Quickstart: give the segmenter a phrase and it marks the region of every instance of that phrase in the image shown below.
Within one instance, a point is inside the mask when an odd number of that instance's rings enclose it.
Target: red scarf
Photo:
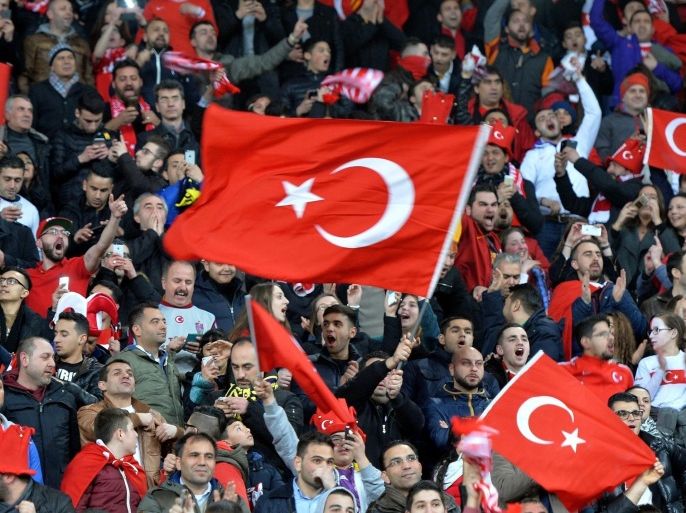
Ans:
[[[133,455],[128,455],[120,459],[115,459],[107,447],[98,443],[89,443],[83,447],[79,453],[75,456],[66,468],[61,485],[61,490],[71,498],[72,502],[75,508],[88,487],[95,479],[98,473],[108,464],[123,472],[128,483],[132,483],[142,498],[147,492],[146,474],[138,462],[134,459]]]
[[[588,217],[589,224],[603,224],[608,222],[610,218],[610,213],[612,205],[609,199],[606,198],[602,193],[598,193],[592,205],[591,212]],[[634,174],[624,175],[616,177],[616,181],[621,182],[625,182],[638,176]]]
[[[134,157],[135,153],[136,141],[137,137],[132,124],[127,124],[120,127],[121,138],[125,143],[130,154]],[[110,99],[110,105],[112,118],[115,118],[125,110],[127,106],[118,96],[112,96]],[[141,113],[151,111],[151,107],[143,98],[139,98],[138,103]],[[155,126],[149,123],[145,125],[146,131],[154,130]]]
[[[570,360],[572,356],[573,322],[572,309],[572,305],[576,299],[580,298],[582,293],[582,285],[580,280],[573,280],[563,282],[556,286],[553,291],[548,311],[548,315],[557,322],[564,318],[563,343],[563,354],[565,360]],[[591,294],[600,289],[600,287],[591,283],[590,286]]]

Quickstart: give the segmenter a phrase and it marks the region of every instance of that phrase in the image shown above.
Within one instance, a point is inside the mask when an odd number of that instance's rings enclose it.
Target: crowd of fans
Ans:
[[[597,395],[660,459],[654,466],[588,505],[587,512],[684,512],[686,501],[686,182],[673,170],[644,166],[648,107],[683,112],[686,63],[686,4],[681,0],[409,0],[406,22],[399,0],[364,0],[343,20],[333,7],[309,0],[117,0],[0,0],[0,57],[10,82],[0,144],[0,513],[132,512],[379,513],[480,511],[479,469],[460,455],[450,426],[451,418],[478,416],[537,351],[543,351]],[[433,298],[353,284],[283,283],[245,274],[230,263],[173,261],[162,244],[167,229],[202,193],[201,129],[204,110],[212,103],[257,115],[493,125],[458,233],[445,261]],[[327,386],[357,412],[356,429],[316,407],[287,369],[259,369],[243,297],[247,292],[297,339]],[[526,513],[565,512],[561,502],[496,453],[491,477],[502,502]],[[386,75],[365,105],[320,84],[330,74],[352,67],[375,68]],[[219,61],[223,69],[179,74],[172,49],[183,58]],[[217,88],[228,78],[240,91]]]

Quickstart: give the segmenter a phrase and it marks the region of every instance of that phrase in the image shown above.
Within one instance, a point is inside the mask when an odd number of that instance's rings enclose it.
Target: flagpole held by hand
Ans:
[[[414,344],[416,335],[421,323],[421,321],[426,310],[429,301],[427,297],[423,302],[420,308],[417,321],[408,336],[413,343],[413,347],[417,347]],[[396,368],[401,371],[405,362],[401,360]]]
[[[252,299],[249,293],[244,296],[245,300],[245,305],[247,316],[250,335],[251,340],[257,357],[256,360],[256,364],[258,368],[258,375],[263,371],[259,367],[259,362],[260,362],[258,350],[258,346],[256,342],[255,335],[254,321],[252,307]]]

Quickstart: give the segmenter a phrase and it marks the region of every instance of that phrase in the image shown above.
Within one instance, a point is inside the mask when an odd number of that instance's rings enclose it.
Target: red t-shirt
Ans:
[[[91,275],[86,268],[83,256],[67,259],[66,257],[48,270],[44,270],[41,261],[36,267],[27,270],[32,282],[32,288],[25,302],[28,307],[42,317],[46,317],[48,310],[51,306],[53,293],[57,289],[60,277],[65,276],[69,277],[69,291],[75,292],[85,296]]]
[[[195,51],[190,42],[189,35],[190,30],[195,23],[199,21],[209,21],[218,32],[218,30],[211,2],[208,0],[191,0],[190,3],[204,10],[204,16],[198,18],[181,14],[180,9],[184,2],[178,2],[174,0],[152,0],[147,3],[143,13],[148,23],[154,18],[161,18],[166,22],[169,28],[170,42],[170,46],[174,51],[178,51],[195,57]],[[144,31],[141,29],[135,41],[140,42]]]
[[[569,372],[594,393],[605,402],[615,393],[624,392],[633,385],[633,375],[631,371],[627,366],[610,361],[605,361],[595,357],[582,355],[574,358],[568,362],[558,364],[563,368]]]

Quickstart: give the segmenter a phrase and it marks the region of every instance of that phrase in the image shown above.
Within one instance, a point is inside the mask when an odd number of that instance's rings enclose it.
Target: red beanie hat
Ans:
[[[643,86],[647,93],[650,94],[650,85],[648,77],[644,74],[639,72],[635,72],[627,76],[622,82],[620,86],[620,96],[622,99],[627,90],[631,87],[635,85]]]
[[[635,174],[639,174],[643,167],[643,160],[645,149],[645,145],[636,139],[630,138],[624,142],[610,158],[609,160],[613,161]]]

